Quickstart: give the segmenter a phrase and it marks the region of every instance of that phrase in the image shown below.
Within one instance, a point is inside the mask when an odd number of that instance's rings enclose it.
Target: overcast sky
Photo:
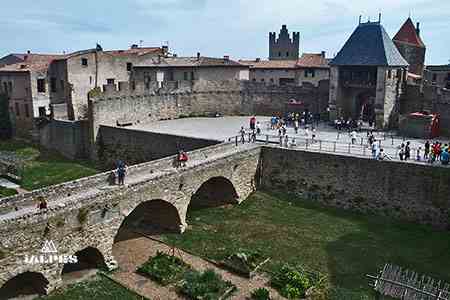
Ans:
[[[34,52],[59,53],[73,51],[95,47],[97,41],[106,49],[123,49],[143,40],[143,46],[159,46],[167,41],[172,51],[183,56],[193,56],[198,52],[210,56],[218,56],[229,55],[233,58],[266,58],[268,54],[268,31],[279,31],[282,24],[287,24],[290,31],[300,31],[301,52],[315,52],[326,51],[330,57],[340,49],[357,24],[359,14],[363,15],[363,21],[369,17],[373,20],[378,19],[378,13],[382,12],[382,23],[391,37],[396,33],[410,13],[414,22],[421,22],[422,37],[427,47],[427,64],[448,64],[450,57],[450,0],[354,0],[193,0],[89,0],[68,1],[58,0],[24,0],[2,2],[0,13],[0,56],[15,52],[24,52],[29,49]]]

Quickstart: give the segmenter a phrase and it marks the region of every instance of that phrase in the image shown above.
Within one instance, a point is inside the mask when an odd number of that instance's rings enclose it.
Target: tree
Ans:
[[[0,94],[0,139],[10,139],[12,136],[12,125],[9,112],[9,98],[7,94],[1,93]]]

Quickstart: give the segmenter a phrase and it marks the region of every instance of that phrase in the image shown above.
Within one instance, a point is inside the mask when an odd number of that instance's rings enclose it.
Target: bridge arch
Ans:
[[[183,221],[177,208],[173,204],[161,199],[155,199],[138,204],[124,219],[121,224],[114,239],[114,243],[136,238],[142,236],[142,234],[148,235],[152,235],[164,233],[179,233],[182,227]]]
[[[10,279],[3,284],[0,288],[0,299],[6,299],[22,297],[27,296],[46,295],[49,283],[46,277],[41,273],[35,272],[31,272],[27,271],[16,276]]]
[[[77,279],[85,275],[90,275],[91,272],[100,269],[106,269],[107,267],[103,254],[97,249],[93,247],[88,247],[74,254],[77,258],[77,263],[68,263],[64,264],[61,272],[61,276],[63,280],[68,280]]]
[[[194,194],[192,196],[189,203],[188,210],[196,210],[206,208],[223,206],[229,204],[238,204],[239,196],[234,185],[231,180],[225,177],[220,176],[210,178],[201,184]]]

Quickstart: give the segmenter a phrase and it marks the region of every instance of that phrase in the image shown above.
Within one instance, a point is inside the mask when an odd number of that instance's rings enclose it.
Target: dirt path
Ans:
[[[119,264],[119,270],[113,274],[113,278],[117,280],[126,286],[153,300],[184,299],[183,297],[177,294],[174,286],[164,287],[147,278],[135,273],[135,270],[146,261],[151,256],[156,255],[157,251],[163,251],[170,254],[172,249],[168,246],[153,240],[143,237],[135,239],[116,243],[114,246],[113,253]],[[244,278],[219,268],[213,264],[201,258],[189,254],[181,250],[176,249],[175,254],[181,256],[184,261],[191,265],[195,269],[201,271],[208,269],[213,269],[225,279],[230,281],[237,286],[238,290],[231,299],[249,299],[250,294],[255,288],[265,287],[269,289],[273,299],[285,299],[278,295],[276,291],[268,287],[268,278],[260,273],[251,279]]]

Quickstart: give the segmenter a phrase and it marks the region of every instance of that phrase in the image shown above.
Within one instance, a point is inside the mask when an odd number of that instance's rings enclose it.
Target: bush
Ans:
[[[140,273],[149,277],[160,284],[164,285],[164,286],[175,282],[181,279],[186,271],[191,267],[178,257],[168,255],[168,254],[158,251],[156,256],[153,257],[136,270]]]
[[[232,292],[236,290],[236,288],[231,282],[223,280],[220,275],[219,275],[210,269],[202,273],[195,271],[191,271],[186,273],[182,284],[180,287],[180,292],[187,296],[191,299],[198,300],[214,300],[219,298],[224,299],[230,296]]]
[[[270,292],[265,288],[259,288],[255,290],[251,293],[251,299],[256,300],[270,300]]]
[[[306,292],[312,285],[307,273],[301,268],[295,268],[288,265],[284,265],[284,266],[273,274],[271,280],[271,285],[279,291],[281,295],[289,299],[298,299],[306,296]]]
[[[3,187],[0,186],[0,198],[4,197],[8,197],[13,196],[17,194],[17,191],[15,189],[11,189]]]
[[[240,250],[240,251],[227,257],[227,258],[223,260],[222,265],[234,272],[243,275],[250,277],[253,271],[257,269],[265,260],[265,259],[259,252],[255,251],[244,251]]]

